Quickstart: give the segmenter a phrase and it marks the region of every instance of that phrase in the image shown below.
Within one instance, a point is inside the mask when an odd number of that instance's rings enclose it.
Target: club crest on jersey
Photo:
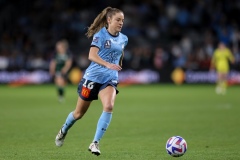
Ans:
[[[104,46],[104,48],[109,48],[107,49],[111,48],[111,41],[110,40],[106,40]]]

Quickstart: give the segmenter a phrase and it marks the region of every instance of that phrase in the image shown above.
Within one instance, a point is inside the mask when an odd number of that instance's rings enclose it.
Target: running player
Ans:
[[[229,60],[233,65],[234,61],[234,58],[230,50],[231,49],[228,49],[224,43],[220,42],[218,45],[218,47],[214,52],[211,62],[211,64],[210,69],[212,70],[215,68],[217,72],[218,80],[217,78],[216,93],[219,94],[225,94],[227,87],[227,81],[229,69]]]
[[[128,38],[120,32],[122,28],[124,20],[124,15],[122,11],[116,8],[107,7],[96,17],[94,21],[88,29],[86,34],[88,38],[94,36],[90,48],[89,55],[89,59],[91,62],[78,86],[78,92],[79,96],[77,102],[75,110],[69,114],[65,122],[56,137],[55,142],[57,146],[62,146],[65,138],[69,130],[74,123],[78,120],[82,118],[87,111],[92,101],[98,99],[98,95],[101,100],[103,108],[103,111],[98,121],[96,131],[93,140],[88,149],[92,153],[96,155],[100,155],[101,153],[99,149],[99,141],[103,136],[107,129],[111,121],[112,117],[112,113],[116,96],[118,92],[117,88],[118,82],[118,73],[121,69],[122,60],[124,52],[123,53],[124,49],[128,42]]]
[[[57,87],[57,91],[60,103],[61,102],[64,100],[64,88],[66,84],[66,77],[67,73],[71,67],[72,63],[72,60],[71,55],[68,50],[68,42],[65,40],[61,40],[56,43],[56,53],[55,57],[51,60],[50,65],[49,71],[52,76],[54,76],[54,80],[55,84]]]

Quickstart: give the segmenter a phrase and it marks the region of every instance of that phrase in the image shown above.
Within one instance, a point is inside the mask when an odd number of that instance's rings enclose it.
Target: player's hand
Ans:
[[[118,64],[109,63],[105,66],[108,68],[114,70],[120,71],[122,69],[121,66],[117,65]]]

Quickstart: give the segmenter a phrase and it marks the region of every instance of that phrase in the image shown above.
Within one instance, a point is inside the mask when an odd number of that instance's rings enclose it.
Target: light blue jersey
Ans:
[[[98,55],[104,60],[110,63],[119,64],[120,59],[122,55],[124,49],[128,42],[128,40],[127,36],[121,33],[120,33],[116,36],[111,35],[104,26],[100,31],[95,34],[94,33],[93,39],[91,45],[92,46],[98,47],[99,49]],[[103,84],[104,83],[111,80],[119,82],[118,81],[118,71],[109,69],[104,66],[98,64],[92,61],[90,65],[87,69],[85,73],[83,78],[99,83]]]

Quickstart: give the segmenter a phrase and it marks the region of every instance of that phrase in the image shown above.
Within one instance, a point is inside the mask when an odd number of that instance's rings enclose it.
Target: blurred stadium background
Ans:
[[[173,159],[166,153],[165,144],[168,138],[174,135],[184,136],[188,144],[188,150],[181,160],[232,160],[239,159],[240,155],[239,150],[240,114],[239,101],[240,66],[240,29],[240,1],[234,0],[94,0],[0,0],[0,138],[0,160],[25,160],[30,159],[38,160],[81,159],[88,160],[92,159],[105,160],[161,160]],[[66,140],[64,147],[56,149],[54,139],[68,113],[75,107],[77,95],[76,91],[79,79],[89,63],[88,54],[91,39],[87,39],[85,35],[87,28],[99,12],[107,6],[117,7],[123,10],[125,14],[125,22],[122,32],[129,36],[129,43],[126,48],[123,69],[120,73],[120,84],[134,83],[139,85],[119,85],[120,93],[117,98],[114,111],[114,117],[109,129],[101,144],[101,157],[95,157],[86,151],[94,133],[97,120],[102,109],[100,101],[94,101],[86,116],[73,127]],[[55,87],[48,71],[49,63],[55,52],[55,43],[62,38],[68,39],[74,62],[69,74],[69,84],[66,88],[66,102],[58,103]],[[210,59],[219,41],[224,41],[235,55],[236,63],[231,68],[229,81],[232,85],[225,96],[215,94],[215,88],[216,74],[209,71]]]
[[[218,1],[216,0],[195,0],[191,1],[185,0],[118,0],[97,0],[93,1],[71,0],[66,1],[50,0],[38,0],[30,1],[28,0],[16,1],[0,0],[0,83],[47,83],[51,81],[48,72],[49,63],[53,55],[56,41],[62,38],[68,39],[70,45],[70,49],[74,56],[74,62],[72,68],[76,67],[84,71],[89,63],[88,58],[89,45],[92,39],[87,39],[85,35],[87,28],[92,22],[95,17],[101,10],[107,6],[117,7],[123,10],[125,14],[125,22],[122,32],[129,36],[129,43],[125,51],[124,68],[120,75],[121,82],[134,83],[171,82],[180,83],[211,83],[215,82],[216,77],[214,73],[208,73],[211,56],[219,41],[225,42],[232,51],[236,59],[236,64],[231,66],[231,70],[230,79],[231,83],[240,83],[240,51],[239,47],[240,37],[239,27],[240,21],[240,2],[236,0],[232,0],[230,4],[227,0]],[[78,74],[75,69],[73,74]]]

